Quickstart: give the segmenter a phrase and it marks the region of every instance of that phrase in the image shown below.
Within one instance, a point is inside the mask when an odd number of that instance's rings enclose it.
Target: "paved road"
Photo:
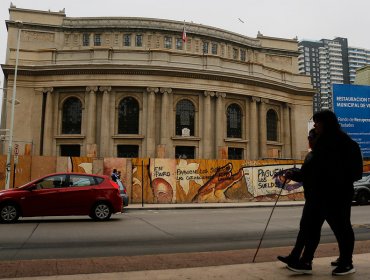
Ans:
[[[271,208],[260,208],[204,209],[152,210],[130,210],[124,214],[114,215],[111,221],[102,223],[94,222],[87,217],[30,218],[22,219],[17,224],[1,225],[0,230],[1,239],[0,244],[0,260],[55,259],[97,257],[124,256],[134,256],[173,253],[217,251],[252,249],[256,248],[270,212]],[[293,245],[296,234],[302,207],[277,207],[271,221],[263,243],[263,247],[275,247]],[[367,240],[370,236],[370,206],[352,207],[352,218],[357,240]],[[335,242],[332,232],[325,223],[322,236],[322,242]]]

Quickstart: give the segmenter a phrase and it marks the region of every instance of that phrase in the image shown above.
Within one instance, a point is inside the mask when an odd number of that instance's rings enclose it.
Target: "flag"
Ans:
[[[182,34],[182,38],[183,42],[187,42],[187,36],[185,27],[185,23],[184,25]]]

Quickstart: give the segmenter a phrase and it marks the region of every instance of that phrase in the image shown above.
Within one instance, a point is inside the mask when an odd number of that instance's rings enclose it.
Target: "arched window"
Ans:
[[[183,131],[184,132],[188,131],[190,136],[194,136],[194,124],[195,112],[195,108],[192,102],[188,100],[184,99],[184,100],[179,101],[176,106],[176,135],[183,135]],[[184,131],[182,130],[185,129]]]
[[[82,110],[82,106],[81,102],[78,98],[74,97],[70,97],[64,102],[62,112],[62,134],[81,134],[81,130]]]
[[[235,104],[231,104],[227,109],[227,137],[230,138],[241,138],[242,136],[242,129],[241,125],[242,121],[241,122],[242,116],[241,109],[239,105]]]
[[[126,97],[120,102],[118,110],[118,134],[138,134],[139,130],[139,105],[137,101],[137,100],[132,97]]]
[[[270,141],[277,141],[278,139],[277,125],[278,121],[277,113],[272,109],[269,109],[266,116],[267,132],[267,140]]]

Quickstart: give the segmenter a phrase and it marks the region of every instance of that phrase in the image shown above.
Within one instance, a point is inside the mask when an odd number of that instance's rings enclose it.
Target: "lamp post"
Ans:
[[[17,74],[18,66],[19,52],[20,42],[22,22],[17,20],[16,25],[18,29],[17,40],[16,60],[15,65],[14,79],[12,96],[11,109],[11,115],[9,131],[9,140],[7,157],[6,168],[5,189],[9,189],[10,182],[11,168],[11,158],[13,146],[13,139],[14,119],[14,115],[16,99],[16,88]]]

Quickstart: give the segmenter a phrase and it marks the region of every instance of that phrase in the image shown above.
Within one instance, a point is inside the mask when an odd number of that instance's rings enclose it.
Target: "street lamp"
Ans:
[[[14,119],[14,115],[16,99],[16,88],[17,74],[18,66],[19,52],[20,42],[22,23],[21,21],[16,21],[16,25],[18,29],[17,40],[16,61],[15,66],[14,79],[12,96],[11,109],[11,115],[9,133],[9,140],[7,157],[6,168],[5,189],[9,189],[10,182],[11,164],[11,157],[13,145],[13,137]]]

